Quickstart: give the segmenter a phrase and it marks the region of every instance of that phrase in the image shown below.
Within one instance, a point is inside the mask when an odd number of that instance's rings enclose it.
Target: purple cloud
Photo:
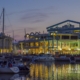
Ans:
[[[32,23],[42,22],[46,20],[48,17],[49,16],[45,13],[37,12],[32,12],[34,13],[29,13],[22,16],[20,20],[23,22]]]
[[[8,16],[13,15],[26,13],[31,12],[35,12],[41,10],[39,9],[31,9],[29,10],[15,11],[7,14],[6,15]]]

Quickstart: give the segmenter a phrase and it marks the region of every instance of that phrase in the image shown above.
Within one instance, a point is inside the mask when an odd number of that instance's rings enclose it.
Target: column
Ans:
[[[48,38],[48,53],[49,51],[49,44],[50,46],[49,41],[49,35]]]
[[[54,42],[55,36],[53,31],[53,35],[52,33],[53,37],[52,42],[52,49],[54,52],[55,54],[54,47]]]
[[[78,49],[80,49],[80,44],[79,40],[80,40],[79,38],[80,34],[80,30],[79,32],[78,37]],[[79,23],[79,27],[80,29],[80,25]],[[79,55],[79,50],[78,53]]]
[[[23,53],[23,43],[21,43],[21,53]]]
[[[45,53],[45,39],[43,39],[44,41],[44,55]]]

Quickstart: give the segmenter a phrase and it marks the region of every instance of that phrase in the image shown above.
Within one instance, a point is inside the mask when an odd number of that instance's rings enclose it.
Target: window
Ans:
[[[34,43],[30,43],[30,46],[33,47],[34,45]]]
[[[71,39],[78,39],[78,36],[71,36]]]
[[[37,41],[35,44],[38,48],[39,44]]]
[[[62,39],[69,39],[69,36],[62,36]]]
[[[30,46],[29,45],[29,43],[26,43],[26,47]]]

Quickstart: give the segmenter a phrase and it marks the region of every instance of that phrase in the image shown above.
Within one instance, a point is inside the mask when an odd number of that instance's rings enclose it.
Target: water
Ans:
[[[47,62],[49,63],[43,62],[45,63],[35,63],[30,66],[30,72],[26,74],[13,74],[15,75],[9,74],[0,74],[0,80],[80,80],[80,64],[75,64],[63,63],[65,64],[61,63],[55,63]]]

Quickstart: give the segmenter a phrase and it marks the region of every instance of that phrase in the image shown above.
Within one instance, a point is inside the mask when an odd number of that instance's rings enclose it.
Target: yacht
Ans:
[[[29,71],[29,67],[27,67],[27,65],[22,64],[24,63],[17,62],[16,64],[16,61],[8,59],[6,60],[0,61],[0,73],[15,73],[28,72]]]
[[[34,58],[34,61],[54,61],[54,57],[50,54],[42,54],[38,55],[38,56]]]

